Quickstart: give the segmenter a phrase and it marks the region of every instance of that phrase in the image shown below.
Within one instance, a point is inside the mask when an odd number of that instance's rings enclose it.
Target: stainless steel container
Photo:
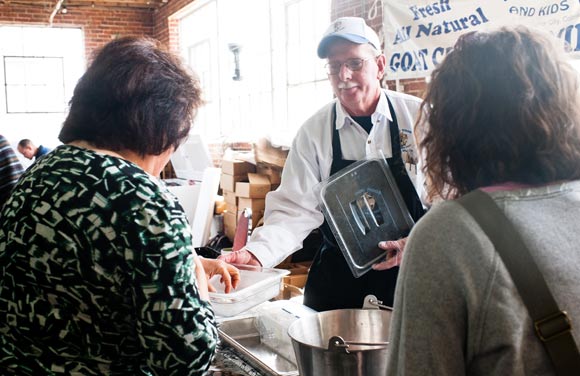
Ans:
[[[323,375],[344,376],[366,376],[385,375],[387,367],[387,348],[389,333],[389,325],[392,312],[386,310],[343,309],[319,313],[298,319],[289,327],[288,332],[293,344],[299,371],[301,376],[319,376]]]

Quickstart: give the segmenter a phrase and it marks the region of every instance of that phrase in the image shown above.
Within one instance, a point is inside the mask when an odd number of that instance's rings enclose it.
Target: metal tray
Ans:
[[[226,343],[238,351],[244,360],[267,375],[272,376],[298,376],[299,374],[294,354],[282,354],[278,352],[280,350],[268,346],[262,342],[259,330],[256,326],[256,318],[252,316],[238,319],[233,319],[221,322],[218,329],[220,337],[224,343]]]

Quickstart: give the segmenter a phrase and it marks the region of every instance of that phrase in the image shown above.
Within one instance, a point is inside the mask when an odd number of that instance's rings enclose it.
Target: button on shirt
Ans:
[[[380,98],[375,111],[371,116],[373,126],[369,134],[351,118],[337,100],[327,104],[305,122],[296,135],[284,166],[281,185],[276,191],[267,194],[264,226],[255,229],[246,248],[256,256],[264,267],[276,266],[288,256],[302,247],[302,242],[310,232],[322,224],[324,217],[320,209],[315,188],[319,183],[329,177],[332,160],[332,131],[331,124],[332,108],[336,105],[336,126],[340,135],[343,159],[352,160],[374,159],[392,156],[392,146],[388,127],[392,117],[385,94],[389,96],[395,110],[400,130],[402,157],[406,164],[409,175],[419,196],[423,199],[424,193],[424,178],[417,167],[418,161],[413,129],[420,107],[421,99],[406,94],[385,90]]]

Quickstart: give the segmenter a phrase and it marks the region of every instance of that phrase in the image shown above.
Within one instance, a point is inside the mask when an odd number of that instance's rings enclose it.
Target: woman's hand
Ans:
[[[401,264],[405,245],[407,240],[407,237],[394,241],[382,241],[378,243],[378,247],[386,251],[387,251],[385,261],[377,263],[372,266],[373,270],[384,270],[392,268]]]
[[[221,275],[220,282],[225,285],[224,289],[225,293],[229,293],[230,291],[238,286],[240,279],[240,273],[237,268],[221,260],[201,258],[196,257],[200,259],[204,269],[207,280],[206,282],[209,292],[216,292],[215,288],[208,282],[214,275]]]
[[[202,262],[202,258],[196,255],[194,255],[195,270],[195,274],[198,288],[199,295],[202,300],[209,301],[209,295],[208,291],[209,285],[205,270]]]

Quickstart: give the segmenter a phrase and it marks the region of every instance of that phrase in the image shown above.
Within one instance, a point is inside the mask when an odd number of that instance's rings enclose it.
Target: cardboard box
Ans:
[[[222,162],[222,173],[229,175],[238,176],[244,176],[249,173],[253,173],[256,172],[256,166],[248,162],[243,161],[239,160],[228,160],[224,159]]]
[[[307,274],[288,275],[283,278],[283,282],[288,285],[291,285],[300,288],[306,287],[305,286],[307,280],[308,274],[306,273]]]
[[[220,177],[220,187],[221,187],[223,191],[235,191],[235,184],[238,182],[243,181],[247,181],[247,176],[245,175],[234,175],[224,174],[222,173]]]
[[[285,269],[290,271],[290,275],[307,274],[310,267],[312,263],[312,261],[297,262],[295,263],[289,262],[285,261],[276,266],[276,268],[281,269]],[[290,256],[287,260],[291,259],[291,257]]]
[[[269,140],[265,138],[260,138],[253,146],[255,154],[255,160],[258,162],[264,162],[281,167],[283,167],[290,149],[279,147],[273,146]]]
[[[225,213],[224,214],[224,233],[228,238],[229,240],[233,242],[235,235],[237,220],[236,214],[235,212],[233,213],[227,212]]]
[[[286,277],[284,277],[283,284],[283,288],[279,295],[274,299],[272,300],[289,300],[295,297],[304,295],[304,289],[288,283],[286,283]],[[305,286],[305,281],[304,284]]]
[[[235,229],[229,228],[224,227],[224,235],[233,243],[235,236]]]
[[[281,167],[262,162],[257,164],[256,171],[260,174],[267,175],[269,178],[272,185],[279,185],[281,182],[282,169]]]
[[[263,217],[264,213],[263,211],[252,211],[252,215],[251,220],[252,224],[251,228],[254,229],[258,224],[261,218]],[[238,219],[243,212],[245,210],[242,208],[240,208],[237,212],[237,217]]]
[[[227,190],[223,190],[224,201],[227,203],[225,204],[229,204],[233,206],[237,206],[237,196],[236,196],[234,191]]]
[[[263,212],[265,209],[265,199],[263,198],[251,198],[239,197],[237,203],[237,207],[240,209],[249,208],[254,212]]]
[[[311,261],[295,263],[282,263],[275,268],[286,269],[291,273],[283,278],[284,288],[283,293],[284,299],[289,299],[297,295],[302,294],[302,290],[305,286],[307,281],[309,269],[311,264]]]
[[[235,212],[225,212],[224,215],[224,228],[229,227],[233,228],[235,230],[237,223],[237,213]]]
[[[231,204],[226,202],[226,211],[229,213],[237,213],[238,211],[238,207],[235,205],[231,205]]]
[[[248,173],[248,182],[236,182],[235,187],[235,192],[238,197],[253,198],[264,198],[270,190],[271,186],[268,176],[252,173]]]

